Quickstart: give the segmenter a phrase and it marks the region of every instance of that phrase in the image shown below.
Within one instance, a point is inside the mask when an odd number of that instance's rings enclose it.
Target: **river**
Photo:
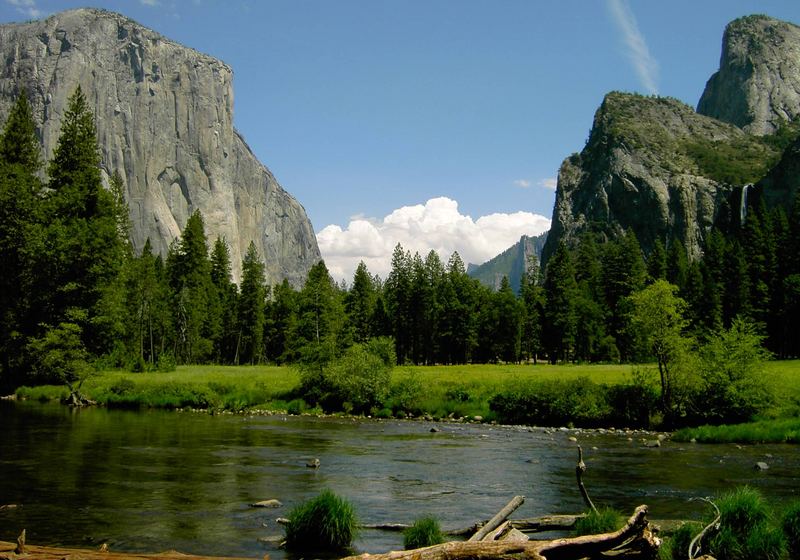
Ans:
[[[107,543],[112,550],[135,552],[174,549],[187,553],[282,558],[285,554],[263,538],[283,534],[274,518],[287,515],[291,507],[327,488],[352,501],[363,523],[408,522],[426,513],[437,516],[445,528],[460,528],[490,517],[516,494],[528,497],[515,518],[583,510],[575,481],[576,444],[567,438],[576,437],[583,447],[588,470],[583,480],[595,502],[630,512],[641,503],[649,504],[653,519],[700,516],[705,505],[687,502],[691,497],[714,496],[736,485],[751,484],[778,504],[800,498],[800,453],[795,445],[744,446],[665,443],[661,448],[644,448],[641,434],[551,431],[521,427],[303,417],[220,415],[162,411],[119,411],[95,407],[76,411],[60,405],[0,401],[0,505],[15,504],[20,507],[0,509],[0,540],[14,540],[24,527],[29,543],[91,547]],[[360,552],[379,552],[403,547],[401,535],[365,529],[355,545]],[[250,503],[276,498],[285,504],[279,509],[251,508]],[[311,458],[320,458],[320,469],[305,467]],[[753,468],[758,460],[770,464],[762,473]]]

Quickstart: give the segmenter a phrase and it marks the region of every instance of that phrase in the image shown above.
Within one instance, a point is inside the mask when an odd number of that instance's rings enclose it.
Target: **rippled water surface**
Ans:
[[[292,506],[329,488],[353,502],[363,523],[408,522],[426,513],[437,515],[445,528],[461,528],[492,516],[514,495],[526,495],[526,502],[514,517],[580,512],[583,507],[575,484],[575,436],[583,446],[588,470],[583,480],[595,502],[629,511],[641,503],[649,504],[653,518],[693,517],[703,513],[703,505],[687,502],[690,497],[714,495],[741,483],[756,486],[778,504],[800,497],[800,448],[786,445],[733,446],[666,443],[661,448],[644,448],[639,438],[616,434],[548,432],[537,429],[435,423],[440,432],[430,432],[433,423],[292,417],[217,416],[161,411],[130,412],[93,408],[75,411],[58,405],[0,402],[0,504],[17,504],[21,507],[0,510],[0,540],[14,540],[23,527],[30,543],[94,547],[105,541],[115,551],[155,551],[174,549],[187,553],[282,558],[284,553],[262,539],[283,534],[274,518],[286,515]],[[357,542],[358,551],[379,552],[402,547],[400,534],[365,530]],[[284,503],[281,509],[251,509],[249,503],[274,498]],[[753,469],[756,461],[766,461],[771,467],[762,473]],[[322,462],[318,470],[304,466],[314,456]]]

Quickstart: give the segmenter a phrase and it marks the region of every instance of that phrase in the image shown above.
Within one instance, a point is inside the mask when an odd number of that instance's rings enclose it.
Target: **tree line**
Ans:
[[[434,250],[423,257],[396,246],[387,279],[372,275],[362,261],[349,284],[336,284],[322,261],[311,268],[302,289],[285,282],[267,286],[263,264],[252,242],[243,258],[241,284],[232,281],[230,252],[225,239],[207,240],[201,213],[194,212],[164,258],[153,253],[149,241],[137,256],[129,243],[130,228],[120,175],[111,176],[109,190],[103,187],[94,121],[80,88],[69,100],[57,146],[42,180],[40,149],[28,101],[20,94],[0,137],[0,256],[3,266],[0,306],[4,326],[0,347],[3,385],[79,379],[90,363],[100,367],[126,367],[135,370],[172,368],[177,364],[325,363],[342,356],[349,347],[388,336],[393,342],[397,363],[434,364],[546,361],[638,361],[658,358],[658,349],[643,342],[637,295],[659,282],[669,285],[668,295],[677,297],[681,332],[701,341],[732,326],[738,317],[760,328],[766,347],[778,357],[800,356],[800,205],[788,216],[780,209],[768,210],[761,206],[751,211],[742,225],[716,227],[707,237],[703,258],[692,262],[678,239],[665,245],[657,241],[646,259],[633,232],[608,240],[601,234],[585,233],[572,245],[560,244],[543,271],[534,258],[527,265],[517,293],[505,277],[496,291],[471,278],[457,252],[444,263]],[[661,309],[672,301],[655,302]]]

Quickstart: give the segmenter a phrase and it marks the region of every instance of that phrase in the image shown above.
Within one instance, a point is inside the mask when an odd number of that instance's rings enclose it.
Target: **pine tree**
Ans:
[[[647,271],[649,279],[651,283],[657,280],[666,279],[667,273],[667,254],[663,244],[659,238],[654,243],[653,248],[647,260]]]
[[[385,291],[388,314],[392,325],[392,334],[394,338],[398,365],[404,363],[407,359],[411,359],[412,343],[410,339],[410,331],[412,323],[411,312],[411,302],[412,264],[411,255],[398,243],[393,252],[391,270],[386,282]]]
[[[189,218],[178,243],[172,245],[168,257],[168,267],[170,283],[174,299],[172,307],[175,333],[174,352],[176,360],[183,363],[203,363],[213,356],[213,339],[219,328],[219,317],[213,314],[218,308],[211,279],[211,270],[203,219],[199,211],[195,211]]]
[[[666,279],[672,284],[678,286],[680,290],[684,290],[686,286],[689,266],[686,249],[682,241],[678,238],[674,238],[670,244],[667,256],[667,270]]]
[[[279,365],[294,358],[298,357],[292,353],[294,348],[298,348],[298,344],[289,344],[288,337],[290,329],[297,324],[297,303],[298,295],[285,278],[282,283],[275,285],[266,308],[265,331],[264,335],[267,359]]]
[[[241,334],[241,343],[239,347],[239,363],[259,364],[263,351],[262,345],[265,315],[264,314],[266,300],[265,267],[257,252],[254,242],[251,241],[242,263],[242,278],[238,310],[238,318]]]
[[[546,270],[544,285],[545,299],[543,337],[543,342],[551,363],[571,359],[574,345],[577,324],[575,305],[577,289],[577,284],[575,280],[575,271],[571,255],[566,245],[562,242],[548,262]]]
[[[230,252],[227,242],[218,236],[213,246],[210,260],[211,270],[211,280],[219,303],[220,323],[219,335],[214,340],[214,353],[216,361],[223,363],[235,363],[239,341],[239,322],[237,317],[238,291],[236,284],[232,281]]]
[[[538,260],[535,255],[531,255],[521,279],[520,292],[520,297],[522,304],[521,355],[524,360],[531,360],[536,364],[542,348],[542,323],[544,303],[543,289],[538,285],[539,279],[539,269]]]
[[[34,277],[37,272],[32,258],[42,250],[44,222],[40,206],[42,186],[36,174],[40,167],[39,145],[31,112],[25,93],[22,91],[10,113],[0,136],[0,260],[4,270],[0,277],[0,319],[4,327],[0,330],[0,389],[6,390],[21,381],[26,368],[24,346],[27,337],[31,335],[36,327],[36,322],[31,320],[31,305],[36,299],[31,292],[35,288]]]
[[[100,171],[97,141],[93,117],[80,86],[69,99],[58,142],[48,166],[49,192],[46,202],[46,210],[49,222],[46,234],[47,243],[39,269],[44,297],[40,309],[43,324],[75,323],[80,327],[81,339],[90,354],[96,355],[110,351],[117,334],[110,327],[118,322],[105,314],[117,307],[105,305],[106,290],[117,290],[115,282],[124,261],[125,243],[119,228],[121,208],[111,192],[103,187]]]
[[[355,271],[351,288],[346,296],[345,306],[353,334],[354,342],[363,343],[372,336],[372,320],[377,296],[373,278],[370,274],[365,263],[361,261]]]
[[[494,332],[494,354],[507,363],[515,363],[519,361],[521,338],[521,305],[513,291],[507,276],[503,276],[500,288],[494,296],[491,303],[496,311],[497,322]]]

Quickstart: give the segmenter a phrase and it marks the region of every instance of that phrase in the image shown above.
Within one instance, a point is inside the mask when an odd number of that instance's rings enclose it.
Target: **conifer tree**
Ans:
[[[531,255],[521,279],[520,292],[520,297],[522,304],[521,354],[524,360],[532,360],[535,365],[542,349],[542,323],[544,308],[544,297],[542,289],[539,283],[539,267],[538,260],[535,255]]]
[[[75,323],[80,327],[81,339],[90,354],[97,355],[110,351],[117,334],[108,330],[117,321],[106,314],[118,307],[105,305],[106,291],[119,288],[115,282],[124,261],[125,245],[119,227],[121,209],[113,194],[103,186],[94,120],[83,92],[79,86],[68,101],[58,142],[48,166],[49,188],[46,209],[49,222],[46,234],[47,246],[42,255],[39,271],[46,291],[45,304],[41,310],[43,324]]]
[[[265,318],[264,314],[266,299],[265,267],[258,254],[254,242],[251,241],[242,263],[242,278],[238,310],[238,317],[241,334],[241,342],[239,346],[239,363],[258,364],[264,351],[262,347],[264,323]]]
[[[657,280],[666,279],[667,273],[667,254],[663,244],[660,239],[656,239],[651,252],[647,259],[647,271],[649,279],[651,283]]]
[[[562,241],[548,262],[546,270],[544,285],[545,300],[543,336],[543,342],[551,363],[571,359],[575,340],[577,321],[575,306],[577,287],[575,279],[575,271],[571,255],[566,245]]]
[[[19,96],[8,117],[0,138],[0,261],[4,270],[0,277],[0,319],[4,327],[0,330],[0,389],[7,389],[19,382],[26,368],[24,346],[27,337],[31,335],[37,323],[31,320],[31,305],[36,299],[31,292],[35,287],[34,279],[36,273],[33,258],[42,251],[43,234],[43,218],[40,206],[42,186],[36,174],[40,167],[39,145],[30,107],[24,91]]]
[[[211,279],[219,306],[219,332],[214,341],[214,354],[217,361],[223,363],[235,363],[239,341],[239,324],[237,315],[238,297],[238,289],[232,280],[230,251],[227,242],[218,236],[213,246],[210,260],[211,270]]]
[[[345,299],[345,306],[352,330],[354,342],[363,343],[372,336],[372,327],[371,323],[377,296],[373,278],[370,274],[365,263],[360,261],[353,278],[352,285]]]

